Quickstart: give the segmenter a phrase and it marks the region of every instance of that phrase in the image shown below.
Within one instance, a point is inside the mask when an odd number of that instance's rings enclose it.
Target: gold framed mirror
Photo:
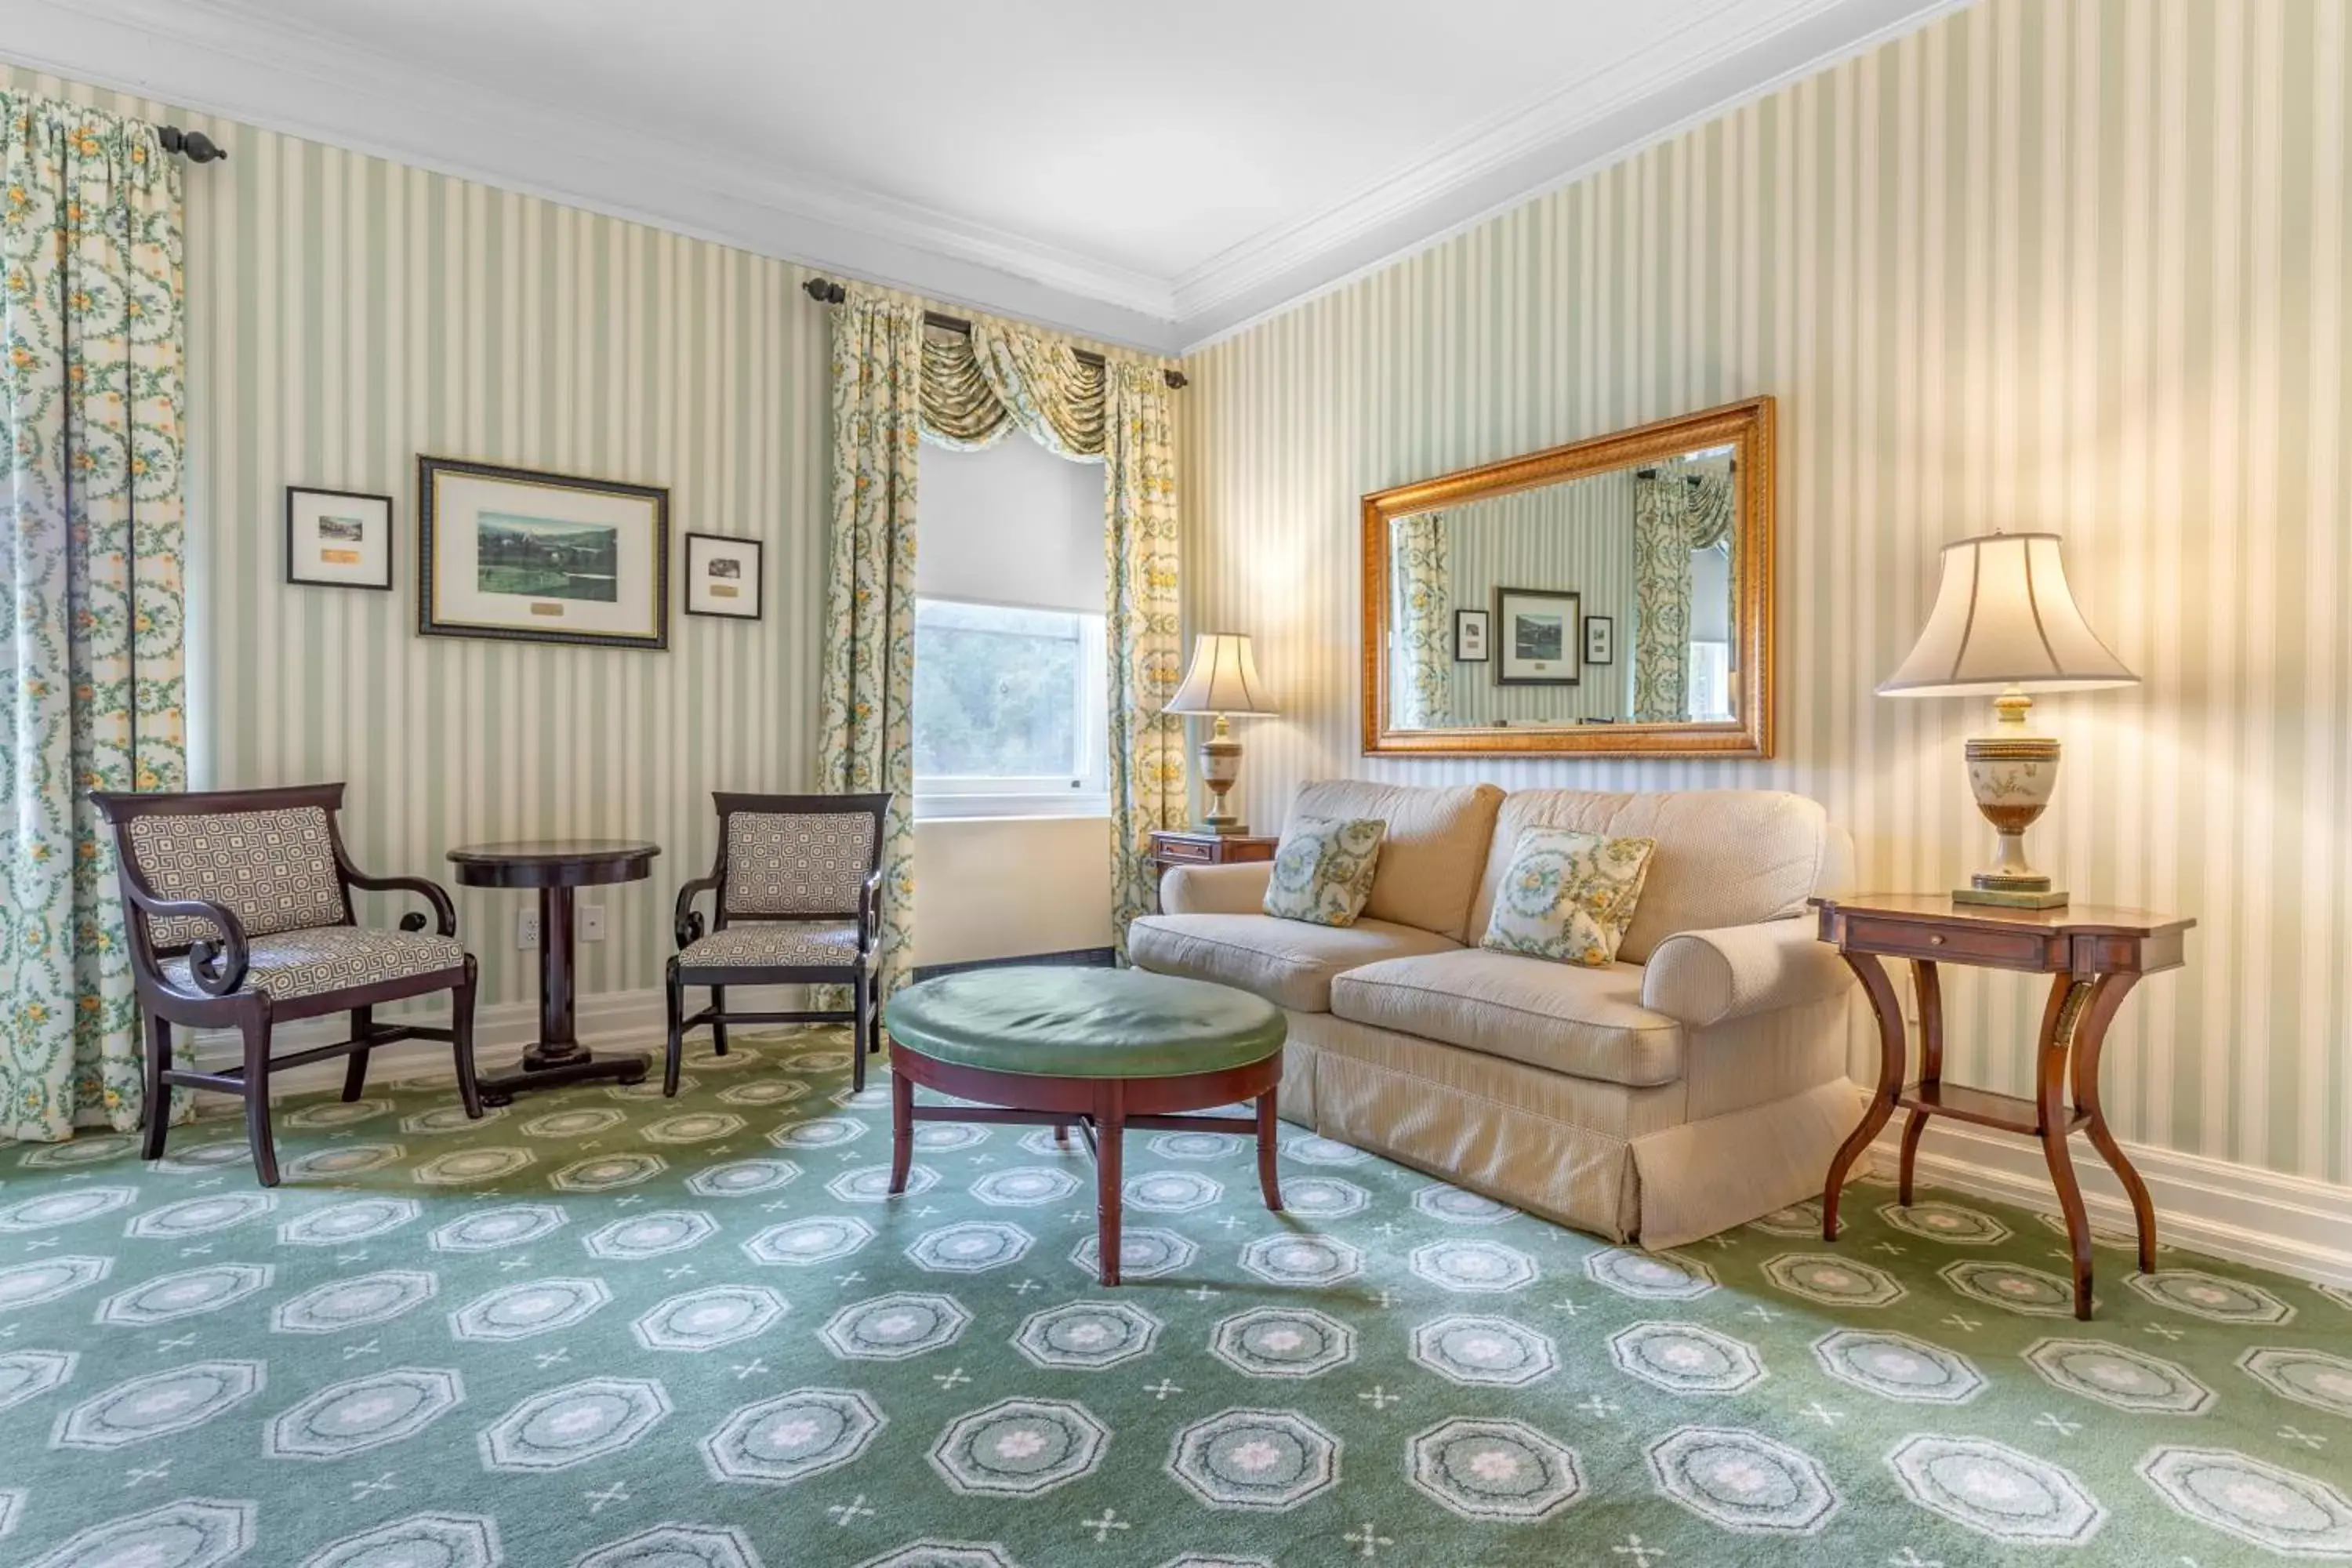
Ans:
[[[1774,405],[1759,397],[1370,494],[1362,498],[1363,748],[1366,754],[1769,757],[1772,752]]]

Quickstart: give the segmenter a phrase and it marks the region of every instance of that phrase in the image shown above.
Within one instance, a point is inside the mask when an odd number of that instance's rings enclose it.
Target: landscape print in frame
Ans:
[[[668,639],[668,495],[662,488],[419,456],[419,629],[421,634],[664,649]]]

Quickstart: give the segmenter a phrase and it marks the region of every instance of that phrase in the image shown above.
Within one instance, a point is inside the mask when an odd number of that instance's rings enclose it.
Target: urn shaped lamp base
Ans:
[[[1236,781],[1243,751],[1240,742],[1233,737],[1226,715],[1216,714],[1210,738],[1202,743],[1197,753],[1202,780],[1211,795],[1210,808],[1197,830],[1228,836],[1247,836],[1249,826],[1234,814],[1227,797]]]
[[[1966,741],[1965,752],[1969,781],[1979,809],[1996,830],[1996,849],[1991,863],[1972,874],[1969,886],[1952,890],[1953,900],[1959,904],[2037,910],[2065,907],[2069,899],[2048,874],[2032,867],[2024,849],[2024,830],[2044,812],[2053,792],[2062,751],[2057,738],[2032,731],[2029,724],[2032,699],[2013,686],[1995,699],[1996,722],[1987,731]]]

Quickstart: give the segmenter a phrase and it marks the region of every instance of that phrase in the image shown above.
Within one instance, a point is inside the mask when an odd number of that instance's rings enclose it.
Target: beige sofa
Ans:
[[[1162,889],[1165,913],[1135,921],[1129,948],[1140,968],[1234,984],[1284,1006],[1292,1026],[1279,1105],[1285,1118],[1576,1227],[1662,1249],[1711,1234],[1819,1193],[1832,1153],[1857,1120],[1856,1096],[1845,1075],[1853,978],[1807,919],[1806,898],[1842,886],[1851,846],[1812,800],[1772,791],[1700,791],[1639,794],[1417,787],[1344,781],[1307,784],[1292,806],[1294,816],[1383,818],[1389,828],[1363,918],[1346,930],[1274,919],[1258,912],[1270,868],[1263,864],[1176,868]],[[1659,845],[1617,964],[1591,970],[1476,947],[1520,831],[1540,824],[1656,838]]]

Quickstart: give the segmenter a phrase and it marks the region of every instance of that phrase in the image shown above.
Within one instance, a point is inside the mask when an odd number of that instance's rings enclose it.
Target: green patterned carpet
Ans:
[[[2173,1252],[2152,1280],[2105,1245],[2098,1320],[2072,1321],[2051,1222],[2027,1212],[1938,1201],[1899,1212],[1884,1185],[1856,1189],[1848,1238],[1825,1248],[1809,1205],[1668,1258],[1608,1247],[1286,1126],[1286,1218],[1262,1210],[1244,1142],[1208,1134],[1132,1135],[1125,1288],[1093,1285],[1090,1165],[1037,1129],[925,1126],[912,1194],[886,1203],[887,1109],[848,1100],[840,1037],[812,1032],[693,1061],[680,1099],[597,1087],[532,1098],[468,1125],[446,1089],[419,1084],[350,1106],[319,1096],[280,1108],[283,1189],[255,1188],[234,1121],[183,1128],[156,1168],[120,1137],[0,1152],[0,1562],[42,1568],[458,1568],[492,1563],[591,1568],[1153,1568],[1184,1565],[1890,1564],[1906,1568],[2053,1560],[2216,1568],[2270,1557],[2352,1558],[2352,1296]]]

